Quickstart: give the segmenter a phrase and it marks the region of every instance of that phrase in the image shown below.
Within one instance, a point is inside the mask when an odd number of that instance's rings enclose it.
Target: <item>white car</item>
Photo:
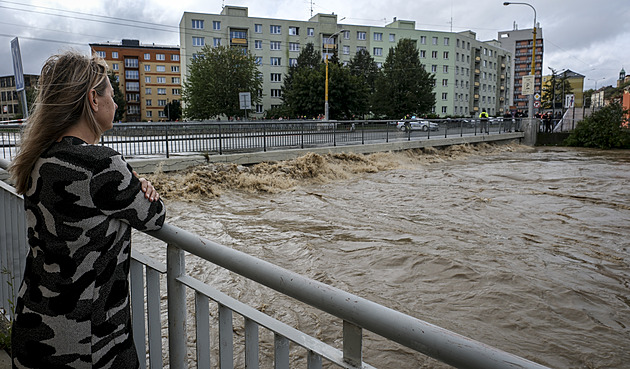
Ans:
[[[402,121],[397,122],[397,129],[401,131],[416,130],[428,131],[429,129],[432,131],[437,131],[439,128],[439,123],[432,122],[425,120],[413,119],[409,121]]]

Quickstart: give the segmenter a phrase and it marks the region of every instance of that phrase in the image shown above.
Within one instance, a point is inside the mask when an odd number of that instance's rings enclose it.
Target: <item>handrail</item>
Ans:
[[[314,307],[373,332],[400,344],[458,368],[547,368],[541,365],[423,321],[328,285],[308,278],[247,254],[209,240],[170,224],[164,224],[161,230],[146,233],[167,243],[204,259]]]

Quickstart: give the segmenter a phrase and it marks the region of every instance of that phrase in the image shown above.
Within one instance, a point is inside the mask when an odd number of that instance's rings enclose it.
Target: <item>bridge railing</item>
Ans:
[[[142,156],[154,156],[167,157],[178,154],[196,154],[219,155],[238,152],[264,152],[269,150],[307,148],[322,146],[355,145],[370,143],[406,140],[422,140],[437,137],[482,135],[478,119],[432,119],[432,129],[418,129],[406,130],[396,124],[402,121],[380,120],[331,121],[307,121],[303,120],[289,121],[215,122],[121,123],[117,123],[101,137],[101,144],[114,149],[127,157]],[[17,124],[1,124],[0,129],[0,158],[11,160],[16,154],[23,125]],[[487,134],[497,134],[520,129],[520,119],[491,118]]]

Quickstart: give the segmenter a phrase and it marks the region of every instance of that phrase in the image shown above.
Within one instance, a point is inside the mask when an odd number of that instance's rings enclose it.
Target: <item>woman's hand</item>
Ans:
[[[146,198],[151,202],[158,201],[160,197],[159,194],[152,185],[150,181],[143,177],[139,177],[138,173],[134,171],[133,170],[133,174],[138,178],[141,183],[141,189],[144,193]]]

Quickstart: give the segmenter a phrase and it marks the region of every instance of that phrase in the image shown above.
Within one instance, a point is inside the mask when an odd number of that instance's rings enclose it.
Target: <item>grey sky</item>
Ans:
[[[331,0],[199,0],[95,0],[79,2],[75,0],[0,0],[0,75],[12,75],[13,71],[10,52],[10,40],[19,37],[25,73],[38,74],[45,59],[52,54],[71,48],[88,53],[88,43],[111,41],[119,42],[123,38],[139,39],[143,43],[179,45],[178,24],[184,12],[220,13],[223,4],[249,7],[249,17],[308,20],[312,13],[336,13],[340,23],[383,26],[396,18],[415,21],[417,29],[448,31],[473,30],[479,40],[497,39],[497,32],[512,30],[515,23],[521,29],[531,29],[534,19],[534,11],[526,5],[503,6],[503,0],[401,0],[379,1],[367,0],[359,2]],[[570,69],[586,76],[585,88],[615,85],[621,67],[630,68],[630,49],[627,42],[630,38],[630,0],[531,0],[526,2],[536,8],[537,20],[543,30],[544,46],[544,74],[550,74],[548,67],[558,70]]]

